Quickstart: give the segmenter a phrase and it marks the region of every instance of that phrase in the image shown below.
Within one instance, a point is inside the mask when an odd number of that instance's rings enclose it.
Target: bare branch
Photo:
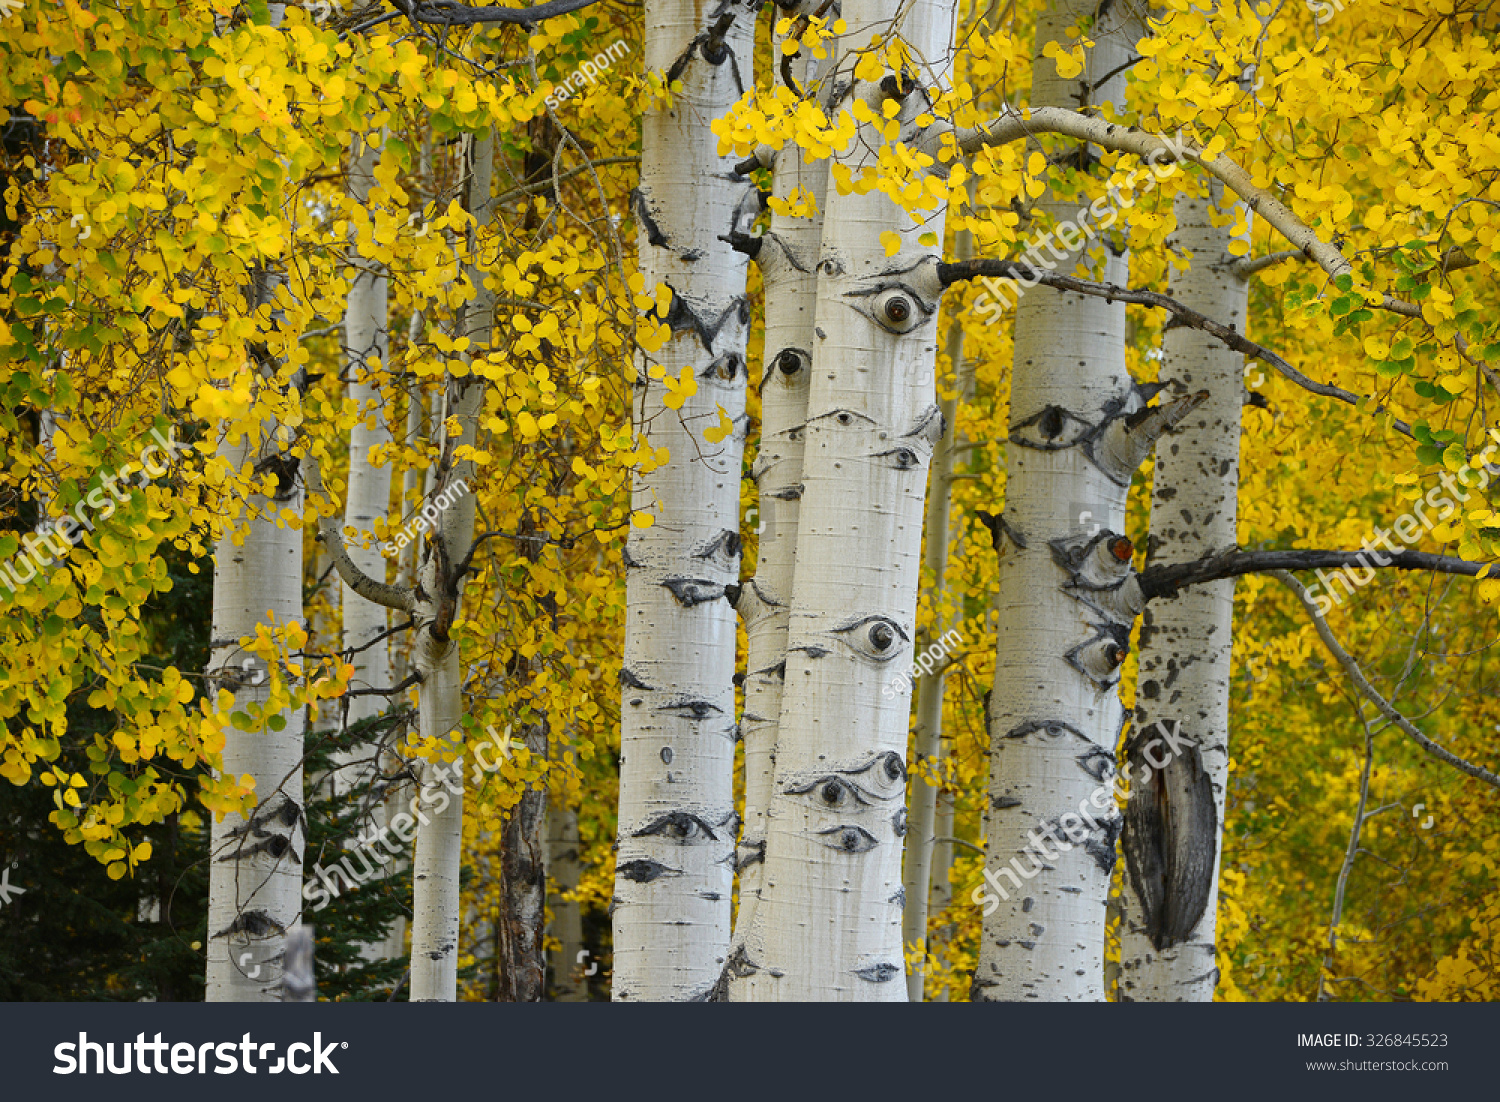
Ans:
[[[1029,285],[1040,283],[1060,290],[1168,310],[1180,323],[1209,333],[1234,350],[1266,363],[1305,390],[1359,407],[1362,402],[1368,402],[1370,411],[1391,416],[1391,426],[1404,435],[1415,439],[1409,424],[1389,414],[1386,408],[1341,388],[1312,380],[1275,353],[1244,336],[1233,328],[1212,320],[1165,294],[1116,286],[1061,275],[1014,261],[997,259],[976,259],[938,265],[938,278],[943,285],[983,276],[999,276],[1014,279]]]
[[[509,8],[493,6],[475,7],[438,0],[438,2],[413,4],[407,11],[413,22],[447,26],[466,26],[489,23],[520,25],[528,29],[545,20],[578,11],[594,5],[601,0],[558,0],[528,8]]]
[[[1290,243],[1334,278],[1352,271],[1352,265],[1336,246],[1325,242],[1288,207],[1266,189],[1256,186],[1248,172],[1222,153],[1210,161],[1202,158],[1202,149],[1190,141],[1170,143],[1163,137],[1061,107],[1038,107],[1021,111],[1010,109],[990,123],[977,128],[952,131],[962,152],[972,153],[985,146],[1005,144],[1041,133],[1057,133],[1158,162],[1175,163],[1185,161],[1195,164],[1239,196],[1253,212],[1266,221]],[[1377,305],[1391,312],[1410,317],[1421,317],[1421,306],[1385,295]]]
[[[1311,549],[1245,551],[1235,549],[1207,555],[1192,562],[1151,566],[1141,573],[1138,580],[1145,600],[1175,597],[1182,588],[1252,573],[1350,567],[1427,571],[1475,577],[1490,564],[1419,551],[1339,550]]]
[[[1453,754],[1428,738],[1385,699],[1369,682],[1356,662],[1338,642],[1306,590],[1297,579],[1283,569],[1271,573],[1295,594],[1305,607],[1321,639],[1354,686],[1393,724],[1399,728],[1421,747],[1428,755],[1496,788],[1500,788],[1500,776]]]
[[[415,597],[411,590],[378,581],[365,574],[348,555],[340,525],[337,519],[323,516],[319,511],[317,539],[325,545],[343,581],[361,597],[379,605],[414,615],[416,610]],[[301,462],[306,488],[310,497],[324,498],[329,496],[323,486],[319,461],[310,450]]]

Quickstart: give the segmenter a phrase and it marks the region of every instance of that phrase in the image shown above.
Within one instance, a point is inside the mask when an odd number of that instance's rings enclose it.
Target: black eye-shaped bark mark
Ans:
[[[1011,525],[1003,515],[998,516],[983,510],[975,510],[975,516],[984,527],[989,530],[993,549],[998,552],[1002,550],[1003,539],[1008,539],[1023,551],[1029,546],[1028,538]]]
[[[699,700],[677,700],[660,706],[654,710],[660,714],[695,720],[709,719],[722,714],[722,709],[710,702]]]
[[[803,784],[790,786],[784,792],[789,795],[800,795],[813,794],[820,805],[831,810],[848,809],[851,805],[870,806],[877,797],[843,778],[835,775],[826,775]]]
[[[907,833],[908,828],[907,817],[907,809],[901,808],[893,815],[892,820],[894,832],[898,838],[903,838]]]
[[[662,232],[651,208],[651,204],[644,190],[639,187],[631,191],[630,204],[639,224],[647,231],[649,244],[653,246],[669,246],[670,242],[666,235]]]
[[[715,359],[705,370],[703,377],[709,383],[732,387],[746,378],[747,371],[744,358],[739,353],[729,352]]]
[[[810,644],[803,646],[789,648],[789,653],[801,652],[807,654],[810,659],[820,659],[827,656],[832,653],[829,649]],[[782,675],[784,678],[784,667]]]
[[[921,459],[915,451],[909,448],[902,447],[875,454],[875,458],[885,460],[888,465],[900,471],[918,470],[921,466]]]
[[[879,283],[876,287],[849,292],[846,297],[868,299],[863,306],[849,304],[889,332],[900,334],[911,332],[924,324],[932,317],[936,308],[908,285],[899,281]]]
[[[852,825],[845,825],[818,832],[818,836],[824,840],[820,843],[830,848],[851,854],[862,854],[876,847],[879,843],[871,834],[860,827]]]
[[[620,685],[625,688],[630,688],[647,691],[653,691],[653,687],[646,683],[642,678],[629,668],[622,666],[619,677]]]
[[[1117,859],[1116,844],[1121,835],[1124,821],[1123,817],[1117,812],[1106,818],[1095,816],[1095,820],[1101,829],[1091,832],[1084,846],[1086,854],[1093,859],[1100,871],[1107,875],[1112,875]]]
[[[1070,575],[1072,585],[1085,589],[1107,589],[1116,587],[1129,576],[1135,547],[1128,538],[1108,530],[1104,530],[1092,536],[1079,535],[1057,539],[1049,542],[1055,562]]]
[[[638,568],[643,565],[631,555],[628,545],[622,549],[622,561],[627,568]]]
[[[1064,656],[1070,665],[1089,678],[1101,692],[1110,688],[1119,681],[1119,670],[1129,653],[1129,628],[1119,624],[1090,624],[1097,630],[1094,637],[1072,649]]]
[[[665,318],[660,318],[654,306],[645,313],[646,317],[665,322],[674,334],[690,330],[696,334],[704,350],[711,353],[718,336],[725,324],[732,320],[741,325],[747,325],[750,317],[748,300],[742,297],[730,303],[716,318],[706,315],[700,315],[697,308],[693,305],[668,281],[663,281],[673,292],[672,299]]]
[[[856,970],[854,974],[863,980],[874,983],[884,983],[889,982],[901,972],[901,968],[891,962],[883,962]]]
[[[663,876],[681,875],[681,871],[673,869],[653,860],[647,859],[637,859],[617,865],[617,874],[627,880],[638,883],[649,883]]]
[[[901,755],[893,751],[888,751],[876,755],[864,764],[854,769],[841,771],[847,776],[858,776],[870,774],[872,780],[897,786],[904,788],[907,774]]]
[[[1075,727],[1065,722],[1057,720],[1034,720],[1022,723],[1008,731],[1004,737],[1008,739],[1020,739],[1039,731],[1053,738],[1060,737],[1065,734],[1070,734],[1091,745],[1091,741]]]
[[[893,620],[883,615],[874,614],[865,616],[834,629],[833,633],[842,636],[845,643],[863,657],[878,663],[889,662],[903,652],[904,645],[910,641],[908,634]]]
[[[752,844],[747,844],[740,847],[747,852],[742,856],[736,855],[734,870],[740,872],[755,864],[764,862],[766,846],[766,840],[761,840]]]
[[[1096,428],[1061,407],[1053,405],[1013,425],[1010,434],[1010,440],[1021,446],[1046,451],[1062,450],[1076,446],[1090,439]]]
[[[916,418],[912,429],[903,435],[903,440],[916,438],[924,440],[930,445],[935,447],[945,434],[947,426],[945,416],[938,405],[932,404],[922,411]]]
[[[722,558],[729,566],[738,560],[742,549],[741,538],[738,532],[725,529],[712,539],[702,544],[693,553],[693,558],[704,559]]]
[[[871,417],[855,411],[844,409],[836,409],[809,419],[807,424],[813,424],[817,422],[832,422],[842,427],[848,427],[860,424],[873,427],[876,423]]]
[[[659,816],[646,826],[635,832],[632,837],[660,836],[682,845],[695,845],[717,840],[717,836],[712,828],[700,818],[685,811],[677,810]]]
[[[906,901],[906,895],[904,887],[896,889],[898,890],[888,899],[888,903],[893,904],[899,908],[904,908]]]
[[[1081,769],[1091,778],[1102,783],[1107,779],[1112,779],[1115,771],[1115,762],[1113,756],[1101,748],[1096,746],[1089,749],[1075,759]]]
[[[789,384],[796,384],[807,378],[812,359],[811,353],[803,349],[789,347],[781,351],[774,359],[772,367],[779,377]]]
[[[800,499],[804,492],[804,484],[800,483],[791,486],[785,487],[768,495],[778,500],[791,501],[796,501]]]
[[[663,580],[661,584],[670,591],[679,603],[686,608],[691,608],[699,604],[718,599],[724,596],[724,586],[711,580],[679,577],[671,577]]]

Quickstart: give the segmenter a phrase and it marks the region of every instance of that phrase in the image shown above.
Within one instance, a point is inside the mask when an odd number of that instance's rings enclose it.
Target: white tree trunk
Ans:
[[[756,574],[740,591],[735,607],[745,623],[748,647],[744,710],[741,723],[745,766],[745,821],[736,863],[739,880],[739,904],[723,999],[735,1000],[745,937],[751,927],[764,869],[767,813],[773,789],[774,765],[787,655],[787,633],[793,587],[808,389],[812,370],[818,263],[828,171],[827,160],[807,160],[799,146],[789,145],[777,153],[772,173],[772,195],[783,200],[798,190],[813,197],[818,212],[809,218],[773,214],[770,228],[760,241],[756,259],[763,280],[765,317],[759,449],[752,469],[758,492],[756,519],[759,536]],[[806,82],[817,79],[816,58],[799,67]],[[772,36],[778,47],[784,36]]]
[[[464,801],[461,771],[455,788],[440,784],[441,763],[431,760],[423,764],[419,808],[431,816],[419,816],[413,859],[414,893],[411,956],[411,1001],[455,1001],[460,907],[459,885]],[[436,739],[445,754],[462,761],[463,673],[458,648],[448,632],[457,616],[462,580],[455,571],[472,548],[476,507],[474,494],[456,492],[450,504],[439,513],[436,536],[419,567],[412,614],[417,626],[416,664],[422,680],[419,702],[419,731],[423,739]],[[473,460],[455,458],[455,448],[474,445],[485,396],[484,379],[471,375],[447,378],[446,416],[435,428],[455,419],[461,429],[457,438],[445,435],[437,491],[442,494],[459,481],[472,486],[476,479]],[[466,207],[477,222],[469,243],[470,255],[478,256],[478,241],[491,223],[494,135],[489,131],[468,142]],[[465,312],[462,329],[476,355],[488,348],[494,330],[495,298],[477,265],[466,271],[476,293]]]
[[[972,995],[976,1001],[1101,1001],[1105,908],[1120,818],[1111,793],[1103,807],[1089,804],[1090,798],[1114,777],[1114,750],[1124,718],[1116,687],[1135,612],[1100,607],[1093,586],[1129,585],[1129,543],[1118,543],[1131,476],[1150,446],[1126,421],[1144,402],[1125,367],[1125,307],[1036,286],[1022,297],[1016,312],[1007,475],[1003,522],[997,534],[999,569],[997,660],[990,712],[991,774],[986,817],[988,883],[973,893],[986,911]],[[1082,75],[1064,80],[1041,51],[1052,40],[1071,47],[1065,30],[1095,5],[1089,0],[1056,0],[1037,24],[1031,105],[1076,105],[1079,86],[1125,66],[1137,33],[1130,15],[1113,8],[1090,33],[1096,42]],[[1059,220],[1077,220],[1077,206],[1044,196],[1036,206]],[[1128,283],[1128,259],[1110,255],[1100,280]],[[1124,76],[1118,73],[1094,92],[1094,100],[1123,100]],[[1079,253],[1074,252],[1057,269],[1071,273]],[[1105,599],[1119,591],[1099,589]]]
[[[552,955],[552,995],[555,1002],[588,1002],[587,972],[593,961],[590,956],[581,956],[587,952],[583,936],[581,907],[576,899],[564,899],[564,894],[575,892],[581,879],[580,848],[577,810],[553,807],[548,810],[548,850],[547,867],[554,890],[550,894],[553,919],[551,934],[560,943]]]
[[[389,361],[387,276],[375,264],[363,258],[349,293],[345,318],[345,349],[350,377],[348,395],[361,411],[370,411],[350,431],[348,484],[344,518],[345,526],[359,533],[347,548],[350,559],[368,576],[384,582],[387,564],[371,534],[376,520],[385,517],[390,507],[391,472],[389,466],[371,462],[370,450],[389,445],[393,438],[387,423],[386,400],[371,376]],[[385,644],[366,645],[388,629],[388,612],[383,606],[360,599],[342,582],[343,647],[355,651],[353,687],[386,689],[392,684],[388,648]],[[360,206],[369,206],[379,148],[365,139],[356,139],[348,177],[349,193]],[[357,767],[344,773],[345,784],[359,785],[375,772],[374,747],[365,744],[354,748],[345,757]],[[386,697],[367,695],[351,699],[346,716],[350,725],[378,716],[386,708]]]
[[[1119,996],[1122,1001],[1211,1001],[1216,983],[1215,936],[1218,872],[1227,779],[1234,581],[1230,579],[1186,588],[1174,600],[1153,602],[1144,611],[1133,731],[1127,751],[1131,780],[1122,847],[1126,859]],[[1161,378],[1171,381],[1174,394],[1206,388],[1211,396],[1156,449],[1147,565],[1184,562],[1235,546],[1241,417],[1244,396],[1243,357],[1202,331],[1177,326],[1166,333]],[[1230,227],[1212,225],[1210,200],[1179,195],[1174,204],[1178,227],[1171,244],[1192,255],[1189,269],[1171,274],[1171,295],[1191,308],[1244,332],[1248,284],[1229,266]],[[1192,746],[1156,771],[1144,757],[1163,724]],[[1223,185],[1208,180],[1214,201],[1223,203]],[[1241,240],[1249,241],[1248,211],[1234,203],[1246,227]],[[1149,754],[1158,762],[1168,755],[1160,747]]]
[[[285,726],[253,733],[227,728],[222,770],[229,775],[255,778],[257,804],[249,822],[234,812],[213,823],[211,838],[206,999],[211,1002],[279,1001],[286,931],[297,921],[302,905],[302,869],[306,836],[302,770],[304,711],[298,707],[278,714]],[[247,504],[271,516],[249,521],[249,533],[238,547],[228,534],[216,543],[209,684],[233,692],[235,711],[268,699],[269,678],[264,661],[240,648],[239,639],[255,636],[255,627],[273,613],[278,627],[302,620],[302,531],[277,524],[279,510],[302,511],[302,492],[293,468],[280,483],[276,498],[251,497]],[[234,471],[276,451],[275,441],[262,442],[247,434],[236,444],[221,443],[218,455]]]
[[[749,228],[754,190],[717,151],[709,123],[725,114],[752,79],[753,5],[727,0],[709,10],[689,0],[647,0],[645,60],[647,71],[665,71],[683,81],[673,107],[648,110],[643,118],[641,183],[635,199],[640,269],[649,295],[664,283],[674,292],[664,321],[672,327],[672,339],[636,366],[635,426],[653,446],[669,448],[670,460],[636,479],[632,506],[655,519],[652,528],[633,528],[627,547],[627,610],[623,660],[619,821],[613,921],[613,998],[626,1002],[707,999],[728,957],[734,850],[738,829],[733,797],[736,621],[728,590],[739,582],[739,471],[744,437],[745,343],[749,320],[745,261],[718,237]],[[675,381],[684,367],[693,367],[699,389],[676,411],[663,404],[668,391],[647,370],[656,365]],[[719,406],[736,424],[733,433],[715,444],[703,432],[719,423]]]
[[[938,788],[924,779],[913,779],[910,794],[910,826],[902,878],[906,898],[902,938],[908,950],[915,945],[923,954],[910,967],[907,979],[910,1001],[923,1002],[930,890],[937,825]],[[932,579],[933,627],[926,641],[928,646],[944,635],[948,621],[942,616],[946,570],[950,549],[950,517],[955,454],[959,442],[955,429],[960,400],[958,394],[942,401],[941,408],[948,433],[937,449],[932,469],[925,524],[925,566]],[[914,764],[937,767],[941,757],[943,707],[946,673],[940,668],[920,674],[916,688],[917,702],[914,735]],[[961,320],[953,318],[945,350],[962,394],[966,375],[963,367],[964,341]],[[972,255],[971,235],[966,231],[958,235],[956,254],[960,260]],[[938,659],[940,666],[948,661],[946,654]]]
[[[387,564],[372,533],[375,521],[386,516],[390,506],[391,472],[388,465],[371,462],[371,449],[391,444],[392,436],[387,422],[389,393],[382,393],[371,377],[389,363],[388,282],[383,269],[360,255],[358,240],[350,240],[358,269],[347,299],[344,326],[345,357],[349,368],[348,396],[367,416],[351,427],[344,525],[359,533],[347,547],[348,555],[364,574],[383,582],[387,577]],[[384,606],[359,598],[346,582],[340,581],[343,649],[353,652],[351,687],[385,689],[392,685],[388,642],[371,643],[389,628],[389,613]],[[336,755],[335,783],[339,791],[368,791],[372,779],[380,772],[378,742],[363,741]],[[348,175],[348,191],[360,207],[369,207],[380,148],[363,135],[353,140]],[[388,707],[389,699],[375,694],[352,697],[343,716],[348,727],[378,716]],[[361,951],[365,959],[378,960],[400,956],[401,944],[390,933]],[[378,835],[387,825],[388,810],[384,803],[373,803],[359,830],[362,836]],[[399,873],[404,859],[382,866],[382,877]],[[404,922],[399,920],[393,924],[399,932]]]
[[[746,1000],[903,1001],[901,856],[906,827],[905,793],[909,690],[893,690],[892,678],[911,663],[927,468],[943,427],[933,388],[939,285],[933,247],[919,245],[921,233],[943,234],[941,210],[919,225],[881,193],[841,195],[829,190],[819,265],[813,375],[809,395],[788,651],[761,893],[738,967]],[[903,27],[918,57],[942,60],[952,45],[954,6],[944,0],[917,0]],[[851,0],[843,10],[852,47],[863,46],[897,14],[891,0]],[[909,140],[944,71],[922,70],[919,88],[902,93],[898,117]],[[852,80],[833,110],[859,96],[880,117],[887,94],[879,82]],[[858,171],[868,147],[879,148],[885,140],[866,125],[842,161]],[[887,230],[900,234],[901,250],[888,258],[880,239]]]

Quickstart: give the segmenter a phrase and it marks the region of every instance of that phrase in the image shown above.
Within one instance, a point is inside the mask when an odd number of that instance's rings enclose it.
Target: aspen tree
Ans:
[[[1212,1001],[1217,973],[1214,932],[1229,756],[1229,701],[1235,582],[1227,579],[1185,589],[1175,600],[1150,603],[1143,613],[1134,718],[1125,753],[1130,779],[1123,826],[1124,881],[1119,999],[1135,1001]],[[1236,544],[1241,412],[1245,398],[1242,355],[1199,330],[1178,326],[1165,332],[1161,376],[1175,396],[1205,388],[1209,397],[1156,446],[1147,563],[1187,562]],[[1247,283],[1229,250],[1232,240],[1249,241],[1248,213],[1240,203],[1224,204],[1223,185],[1207,180],[1207,196],[1179,195],[1174,202],[1177,228],[1172,240],[1189,265],[1171,274],[1171,295],[1182,303],[1237,329],[1245,329]],[[1177,756],[1150,749],[1152,761],[1166,760],[1165,768],[1152,768],[1145,755],[1167,724],[1186,749]],[[1230,221],[1247,224],[1243,234],[1231,234]]]
[[[745,344],[749,321],[745,260],[719,238],[748,230],[758,210],[755,189],[717,149],[709,126],[745,89],[753,74],[754,5],[724,0],[707,9],[687,0],[647,0],[644,68],[682,83],[682,90],[646,108],[642,123],[641,182],[634,196],[641,290],[671,338],[635,365],[635,429],[652,447],[669,449],[667,462],[636,478],[633,500],[637,518],[649,526],[632,528],[626,550],[626,623],[622,672],[620,804],[613,923],[613,999],[623,1001],[682,1001],[708,998],[728,958],[734,847],[739,827],[733,793],[736,620],[729,600],[739,574],[739,483],[744,432]],[[732,427],[727,433],[709,431],[721,424],[720,409]]]
[[[885,144],[886,119],[907,139],[919,133],[932,101],[940,94],[954,28],[953,4],[926,0],[907,8],[901,29],[909,63],[887,71],[888,50],[871,47],[872,36],[888,31],[899,6],[886,0],[858,0],[843,7],[849,49],[834,81],[839,93],[827,109],[864,120],[833,158],[822,234],[791,616],[762,888],[739,970],[746,1001],[904,1001],[901,860],[904,839],[909,688],[883,694],[896,673],[911,663],[927,468],[944,427],[933,384],[942,210],[914,217],[881,192],[851,187],[852,176]]]

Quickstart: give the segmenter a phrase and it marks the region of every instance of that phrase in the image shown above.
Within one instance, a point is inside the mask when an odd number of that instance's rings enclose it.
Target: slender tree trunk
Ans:
[[[915,946],[921,954],[911,966],[907,978],[910,1001],[923,1002],[930,890],[936,832],[938,787],[924,776],[912,780],[910,796],[910,827],[903,872],[906,899],[902,938],[908,950]],[[925,566],[932,579],[933,630],[926,642],[930,645],[944,635],[945,577],[950,548],[949,516],[951,508],[959,396],[943,399],[941,407],[948,433],[934,456],[925,523]],[[915,764],[928,771],[937,769],[941,757],[942,717],[946,673],[940,667],[919,676],[914,744]],[[958,380],[963,380],[963,331],[960,319],[952,319],[945,352]],[[970,233],[959,233],[955,251],[959,259],[967,259],[973,254]],[[940,666],[948,660],[946,655],[938,659]]]
[[[725,0],[709,8],[689,0],[646,0],[645,65],[683,81],[671,107],[653,107],[643,118],[641,183],[634,199],[644,291],[657,298],[673,336],[636,365],[636,428],[653,446],[669,448],[669,461],[635,480],[633,508],[655,520],[651,528],[633,528],[627,547],[627,613],[622,674],[621,762],[616,880],[613,907],[613,997],[621,1001],[694,1000],[708,997],[728,957],[734,848],[738,829],[733,797],[736,620],[726,591],[737,584],[739,567],[739,483],[744,431],[745,343],[749,320],[745,261],[718,238],[750,225],[753,189],[717,151],[710,123],[723,116],[752,80],[753,5]],[[694,369],[698,391],[673,409],[661,374],[676,381],[685,367]],[[715,444],[703,434],[719,423],[719,407],[734,421],[734,431]]]
[[[991,775],[986,815],[987,883],[973,893],[986,911],[972,995],[976,1001],[1101,1001],[1106,902],[1120,820],[1109,785],[1124,717],[1116,687],[1136,609],[1118,608],[1119,585],[1129,585],[1131,545],[1119,538],[1131,476],[1150,448],[1158,417],[1135,418],[1145,398],[1126,370],[1124,306],[1033,287],[1017,305],[1005,506],[996,540],[999,556],[997,662],[989,716]],[[1078,85],[1117,73],[1094,90],[1093,99],[1123,101],[1124,75],[1137,30],[1130,12],[1112,8],[1090,32],[1095,42],[1081,76],[1063,80],[1042,50],[1050,41],[1071,48],[1066,29],[1096,7],[1092,0],[1056,0],[1037,23],[1031,105],[1078,104]],[[1076,204],[1043,196],[1037,208],[1061,221],[1078,219]],[[1110,255],[1100,279],[1127,283],[1128,259]],[[1074,250],[1058,267],[1070,272],[1081,255]],[[1091,806],[1102,785],[1107,796]]]
[[[458,647],[449,632],[458,612],[462,579],[457,570],[474,545],[475,494],[455,492],[450,504],[438,514],[435,538],[419,567],[412,614],[417,626],[416,666],[423,679],[419,700],[419,734],[437,743],[444,755],[462,760],[463,673]],[[411,1001],[455,1001],[460,907],[459,887],[464,799],[461,767],[455,791],[440,781],[443,765],[436,760],[423,763],[418,811],[431,811],[430,816],[419,815],[413,862],[414,893],[411,958]],[[454,420],[459,426],[458,437],[446,436],[439,463],[438,494],[461,482],[472,486],[476,478],[473,460],[455,456],[458,447],[474,447],[485,397],[485,380],[472,374],[446,379],[445,418],[435,426]],[[494,134],[489,131],[470,140],[466,162],[466,206],[476,223],[469,244],[470,257],[480,256],[480,242],[491,223]],[[476,294],[465,310],[462,330],[478,355],[491,343],[495,314],[495,294],[485,286],[485,275],[475,262],[466,271]]]
[[[952,902],[953,893],[950,881],[954,850],[952,841],[954,826],[954,798],[951,792],[940,790],[938,795],[936,831],[938,839],[934,845],[931,884],[931,913],[942,914]],[[938,959],[945,957],[952,934],[952,924],[946,924],[938,929],[932,941],[931,955]],[[946,984],[930,1001],[949,1002]]]
[[[1126,748],[1131,790],[1125,815],[1123,850],[1126,859],[1119,992],[1121,1001],[1211,1001],[1216,983],[1215,936],[1218,872],[1227,779],[1234,581],[1230,579],[1186,588],[1174,600],[1154,602],[1144,610],[1133,733]],[[1178,327],[1166,331],[1161,377],[1179,394],[1205,388],[1210,395],[1156,452],[1147,565],[1185,562],[1235,546],[1241,417],[1244,393],[1242,356],[1200,330]],[[1247,284],[1229,266],[1230,227],[1213,225],[1211,199],[1178,196],[1173,246],[1192,255],[1187,271],[1172,273],[1170,294],[1190,307],[1243,333],[1247,306]],[[1161,727],[1166,726],[1187,747],[1178,755],[1167,754]],[[1223,185],[1207,180],[1213,201],[1223,203]],[[1233,204],[1241,220],[1250,219],[1242,204]],[[1165,769],[1151,766],[1166,757]]]
[[[300,917],[306,829],[303,777],[305,711],[297,707],[278,714],[282,727],[252,734],[228,727],[222,761],[225,774],[252,776],[258,802],[248,821],[234,812],[211,825],[206,1000],[212,1002],[281,1001],[287,932]],[[265,517],[249,520],[247,534],[239,545],[228,531],[216,543],[210,656],[206,672],[208,685],[233,692],[236,712],[269,699],[270,677],[263,660],[244,653],[238,640],[256,635],[256,625],[271,618],[279,626],[302,621],[302,532],[279,523],[281,510],[301,514],[303,498],[297,462],[281,450],[291,436],[274,425],[264,437],[254,432],[219,440],[217,456],[232,472],[261,464],[275,476],[273,496],[251,495],[244,505]],[[275,275],[263,267],[246,291],[252,309],[274,303]],[[285,5],[272,2],[266,16],[271,27],[280,25]],[[229,17],[215,16],[217,33],[227,32]]]
[[[554,808],[548,811],[548,869],[554,889],[551,896],[554,919],[552,933],[560,943],[551,960],[553,1002],[588,1002],[588,986],[585,974],[590,966],[584,942],[581,906],[577,900],[563,897],[576,891],[581,878],[580,845],[577,811],[570,808]]]
[[[347,554],[364,574],[383,582],[388,566],[372,534],[375,521],[386,516],[390,506],[391,471],[388,465],[372,463],[371,450],[392,443],[385,406],[390,393],[382,394],[372,378],[389,361],[388,285],[384,270],[360,255],[358,239],[350,240],[359,269],[349,291],[344,322],[345,357],[349,368],[348,396],[366,416],[350,428],[349,469],[344,518],[345,526],[360,534],[347,546]],[[389,613],[384,606],[359,598],[346,582],[340,581],[343,649],[351,652],[355,673],[350,683],[353,687],[384,689],[392,684],[388,643],[369,644],[389,628]],[[343,791],[369,791],[371,780],[380,773],[379,743],[363,741],[336,755],[335,784]],[[369,208],[380,147],[362,135],[353,142],[348,178],[349,193],[361,208]],[[379,716],[387,706],[387,698],[371,694],[350,699],[343,719],[348,727]],[[376,836],[387,826],[387,806],[373,802],[361,828],[364,836]],[[362,950],[365,959],[378,960],[399,956],[402,948],[387,935]],[[382,867],[382,876],[398,871],[400,862]]]
[[[736,862],[739,879],[739,906],[723,998],[735,1000],[745,938],[752,924],[764,869],[767,813],[772,793],[776,747],[787,655],[787,632],[793,586],[809,382],[811,376],[818,261],[828,172],[827,160],[808,160],[798,146],[788,145],[777,154],[772,173],[772,196],[784,200],[797,191],[813,197],[817,213],[800,217],[775,214],[756,254],[764,288],[765,318],[759,450],[752,469],[759,494],[756,515],[759,541],[756,574],[740,591],[735,607],[745,623],[748,647],[744,713],[741,721],[745,766],[745,823]],[[816,58],[799,67],[810,88],[817,77]],[[794,17],[799,12],[782,9],[783,17]],[[786,36],[773,36],[778,48]]]
[[[359,258],[360,269],[350,288],[345,318],[345,349],[350,375],[348,395],[366,416],[350,429],[349,474],[343,523],[360,534],[346,551],[363,573],[382,582],[386,579],[386,561],[371,535],[376,520],[385,517],[390,507],[391,475],[389,465],[371,462],[371,449],[388,446],[392,442],[383,395],[372,378],[389,359],[387,276],[373,262]],[[365,646],[388,629],[389,616],[385,607],[360,599],[346,583],[342,583],[343,647],[354,652],[352,685],[382,689],[391,686],[391,672],[387,645]],[[351,197],[362,207],[368,207],[380,148],[362,137],[355,142],[348,182]],[[343,775],[346,785],[364,784],[375,771],[372,745],[353,747],[344,759],[355,766]],[[350,725],[378,716],[384,709],[384,698],[377,695],[356,696],[348,705],[347,720]],[[358,258],[358,242],[352,244]]]
[[[939,285],[934,248],[918,243],[922,233],[942,238],[943,212],[935,210],[920,225],[880,192],[840,194],[830,188],[821,244],[813,356],[787,657],[762,887],[739,970],[746,1000],[904,1001],[901,860],[907,817],[905,804],[909,693],[892,679],[911,662],[927,469],[943,428],[933,389]],[[945,71],[923,69],[912,83],[849,78],[832,110],[861,98],[878,119],[894,98],[903,139],[912,139]],[[954,5],[942,0],[917,0],[902,27],[917,55],[941,65],[953,41]],[[852,0],[842,9],[854,47],[888,27],[899,6],[890,0]],[[886,140],[866,123],[848,150],[834,158],[857,174]],[[888,257],[880,236],[888,231],[899,235],[900,250]]]
[[[302,869],[306,835],[302,770],[304,711],[297,707],[278,714],[285,726],[253,733],[227,727],[222,768],[227,775],[254,777],[257,804],[248,822],[235,812],[213,823],[211,836],[206,999],[211,1002],[279,1001],[286,931],[297,921],[302,905]],[[249,522],[249,533],[238,546],[228,532],[216,543],[209,684],[233,692],[236,712],[269,699],[269,679],[263,659],[248,655],[238,641],[254,634],[270,613],[279,627],[302,620],[302,532],[278,523],[279,511],[302,512],[302,490],[295,478],[295,464],[278,464],[278,490],[275,498],[252,496],[246,505],[267,515]],[[233,471],[276,454],[277,442],[245,434],[235,443],[221,442],[218,455]]]

